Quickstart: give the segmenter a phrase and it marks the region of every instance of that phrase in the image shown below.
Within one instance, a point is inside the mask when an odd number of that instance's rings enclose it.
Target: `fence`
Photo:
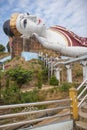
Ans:
[[[54,118],[66,116],[70,115],[70,112],[69,112],[62,114],[58,114],[57,111],[60,111],[64,109],[70,109],[70,105],[67,106],[67,105],[62,106],[58,105],[59,103],[66,104],[65,102],[68,102],[69,104],[70,100],[71,99],[64,99],[62,100],[45,101],[43,102],[30,103],[20,104],[10,105],[6,105],[0,106],[0,110],[12,109],[14,108],[33,107],[35,106],[36,109],[36,106],[47,105],[45,106],[49,105],[57,103],[55,104],[57,104],[55,108],[48,108],[40,110],[33,110],[25,112],[21,112],[10,114],[0,115],[0,120],[7,119],[11,119],[15,117],[27,116],[30,115],[30,116],[35,118],[36,117],[36,119],[31,119],[20,121],[14,123],[14,122],[12,123],[0,125],[0,128],[10,128],[10,127],[12,128],[16,126],[16,127],[26,124],[30,124],[38,122],[45,120],[51,119]],[[38,114],[38,115],[39,116],[35,115],[36,114]],[[41,113],[40,116],[39,113],[40,113]],[[34,114],[35,116],[33,116]]]
[[[86,93],[87,89],[87,79],[83,81],[80,85],[79,87],[78,85],[77,89],[75,88],[71,88],[69,91],[69,93],[71,101],[71,112],[73,116],[73,119],[76,119],[74,120],[78,119],[78,110],[80,106],[87,97],[87,91]],[[81,101],[80,102],[80,100],[81,100]]]
[[[32,125],[30,124],[35,124],[44,120],[47,120],[55,118],[67,116],[71,116],[72,114],[72,118],[75,120],[79,119],[78,118],[78,109],[84,100],[86,99],[87,95],[86,91],[87,89],[87,78],[77,89],[75,88],[71,88],[69,91],[69,97],[71,98],[67,99],[56,100],[40,102],[30,103],[21,104],[9,105],[4,105],[0,106],[0,111],[1,109],[2,113],[0,116],[0,129],[9,128],[7,129],[11,128],[9,129],[16,127],[22,126],[26,124]],[[16,108],[14,109],[19,108],[20,108],[20,113],[19,110],[15,113],[13,113],[12,109]],[[62,110],[65,110],[63,109],[67,109],[67,112],[65,113],[61,113]],[[3,111],[7,111],[5,110],[9,110],[8,112],[10,113],[3,114]],[[29,109],[28,111],[23,111],[23,110],[28,107]],[[52,105],[56,107],[54,107],[50,106],[53,104],[55,105]],[[15,119],[17,118],[21,118],[19,120]],[[79,99],[81,98],[81,100],[79,103]],[[42,105],[44,109],[41,108]],[[20,121],[22,117],[22,119],[24,120]],[[16,122],[11,122],[11,121],[15,121]],[[79,90],[81,91],[79,94]],[[32,109],[30,110],[30,108],[34,108]],[[62,106],[61,104],[62,102]]]

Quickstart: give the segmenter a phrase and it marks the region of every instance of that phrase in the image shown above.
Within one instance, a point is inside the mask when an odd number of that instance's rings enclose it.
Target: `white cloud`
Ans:
[[[87,16],[87,0],[16,0],[10,0],[4,1],[6,0],[0,0],[0,12],[1,12],[0,16],[1,20],[0,22],[0,26],[2,26],[3,21],[4,21],[10,18],[11,14],[14,12],[28,12],[37,15],[43,19],[46,23],[47,27],[53,26],[54,25],[58,25],[66,27],[72,31],[73,31],[77,34],[84,37],[84,36],[87,37],[87,24],[86,20]],[[3,33],[2,35],[4,36],[4,33],[0,31],[0,33]],[[3,40],[0,35],[0,40],[1,38],[3,42]]]
[[[9,6],[12,6],[15,1],[16,0],[7,0],[9,4]]]

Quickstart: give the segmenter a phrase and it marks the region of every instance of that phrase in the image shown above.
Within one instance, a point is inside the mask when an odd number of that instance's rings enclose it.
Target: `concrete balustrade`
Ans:
[[[56,58],[58,59],[51,57],[52,58],[47,58],[47,56],[45,56],[44,61],[47,68],[48,65],[48,71],[50,72],[49,77],[53,75],[54,73],[56,77],[59,81],[60,84],[60,82],[61,76],[60,78],[61,74],[60,76],[60,71],[62,71],[62,66],[64,66],[66,68],[67,82],[72,83],[73,81],[72,76],[73,78],[72,74],[72,70],[73,66],[70,64],[75,64],[73,63],[77,62],[82,65],[83,71],[83,82],[86,78],[87,80],[87,55],[84,56],[76,58],[71,58],[66,61],[59,61],[62,59]]]
[[[83,82],[86,78],[87,80],[87,60],[85,60],[81,61],[81,62],[83,69]]]
[[[32,124],[40,122],[44,120],[47,120],[55,118],[60,118],[65,116],[69,116],[71,115],[70,110],[68,109],[70,109],[70,105],[66,106],[68,105],[63,105],[53,108],[49,108],[41,110],[34,110],[25,112],[13,113],[6,114],[4,115],[5,114],[0,115],[0,120],[5,119],[7,119],[26,116],[33,114],[33,115],[36,114],[40,114],[41,112],[41,117],[35,116],[34,119],[29,119],[29,118],[27,119],[26,117],[26,120],[19,121],[10,123],[10,122],[7,124],[0,124],[0,129],[2,129],[9,128],[9,129],[21,126],[22,124],[22,126],[26,124]],[[40,102],[30,103],[18,104],[10,105],[6,105],[0,106],[0,110],[10,109],[10,110],[14,108],[18,108],[30,106],[37,106],[50,104],[57,103],[55,104],[59,103],[63,103],[61,104],[65,103],[68,104],[66,103],[70,103],[70,99],[63,99],[59,100],[47,101]],[[65,109],[69,110],[70,111],[68,111],[64,113],[59,113],[60,110],[64,110]],[[54,111],[54,115],[53,113],[50,115],[49,116],[49,112],[53,112]]]
[[[67,82],[72,83],[72,67],[69,63],[67,66],[66,64],[66,70],[67,68],[66,72],[67,70]]]

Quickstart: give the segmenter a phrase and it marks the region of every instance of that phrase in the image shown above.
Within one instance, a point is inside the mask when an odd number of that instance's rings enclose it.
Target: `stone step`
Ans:
[[[85,122],[87,122],[87,113],[84,113],[81,109],[79,112],[79,120]]]
[[[87,104],[83,106],[82,105],[81,110],[85,113],[87,113]]]
[[[87,113],[86,113],[81,110],[79,110],[79,116],[83,118],[87,119]]]
[[[87,123],[85,122],[80,121],[76,121],[76,128],[80,128],[86,130],[87,130]]]

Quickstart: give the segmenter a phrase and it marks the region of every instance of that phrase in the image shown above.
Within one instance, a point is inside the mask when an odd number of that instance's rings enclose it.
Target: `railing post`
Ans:
[[[70,83],[72,83],[72,66],[69,64],[66,65],[67,71],[67,81]]]
[[[74,88],[70,88],[69,92],[69,96],[71,100],[71,110],[73,117],[74,120],[77,120],[78,118],[78,103],[77,94],[77,90]]]
[[[87,60],[82,61],[81,63],[83,67],[83,81],[87,79]]]
[[[59,68],[55,68],[55,72],[54,72],[57,80],[59,81],[59,86],[60,84],[60,73],[62,69],[58,67]]]

